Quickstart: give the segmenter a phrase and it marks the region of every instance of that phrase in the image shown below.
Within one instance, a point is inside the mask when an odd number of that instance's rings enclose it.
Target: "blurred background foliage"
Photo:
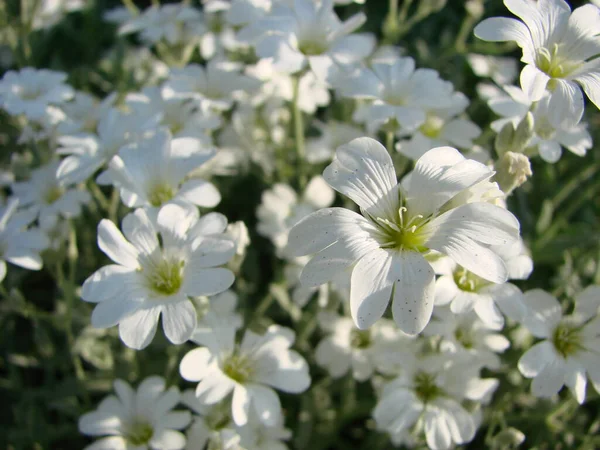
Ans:
[[[96,227],[102,212],[93,207],[76,220],[78,258],[69,258],[66,246],[44,260],[54,262],[39,272],[28,272],[12,266],[3,285],[11,291],[0,300],[0,440],[2,449],[82,449],[89,440],[77,432],[77,417],[93,408],[112,388],[112,380],[119,377],[135,383],[148,374],[162,374],[182,388],[192,387],[179,378],[177,367],[186,346],[169,346],[160,332],[147,350],[138,353],[121,345],[115,330],[93,330],[89,325],[91,306],[79,300],[76,289],[89,274],[109,260],[96,248]],[[529,280],[517,283],[522,289],[543,288],[563,299],[571,299],[574,294],[592,282],[600,283],[600,153],[598,145],[582,159],[568,152],[554,166],[535,158],[532,162],[533,177],[509,199],[510,209],[520,218],[523,236],[533,254],[535,269]],[[0,0],[0,44],[4,44],[2,58],[7,59],[7,44],[16,42],[17,52],[4,70],[26,66],[43,67],[68,72],[71,85],[101,97],[114,90],[121,92],[135,91],[142,86],[128,71],[124,48],[136,44],[136,37],[119,37],[115,26],[102,20],[102,13],[121,4],[115,0],[90,0],[84,10],[71,13],[53,27],[29,33],[24,32],[34,0]],[[528,394],[529,382],[522,380],[515,366],[522,353],[523,337],[512,334],[513,348],[505,355],[504,376],[479,436],[466,448],[486,449],[497,431],[513,425],[527,435],[524,448],[553,449],[579,448],[591,449],[600,447],[595,435],[600,425],[600,400],[598,394],[588,388],[588,401],[580,407],[565,389],[559,403],[535,399]],[[333,382],[322,369],[314,369],[312,390],[300,397],[283,396],[288,426],[297,431],[290,447],[301,449],[378,449],[391,448],[386,436],[375,431],[370,415],[375,401],[370,386],[357,385],[349,378]],[[314,320],[290,320],[288,293],[271,287],[282,278],[271,243],[255,233],[255,209],[268,184],[257,171],[247,175],[217,180],[224,201],[215,209],[225,214],[231,222],[242,219],[250,229],[252,243],[236,284],[241,307],[254,328],[267,325],[263,312],[280,324],[293,326],[299,333],[298,349],[311,361],[310,351],[318,340]],[[465,17],[464,2],[449,0],[444,8],[396,36],[396,43],[422,67],[435,68],[473,101],[467,113],[485,131],[478,143],[491,149],[494,135],[488,131],[493,115],[474,89],[478,81],[466,62],[466,53],[505,54],[520,57],[516,47],[476,41],[469,28],[460,36]],[[389,2],[382,0],[367,0],[366,5],[351,5],[337,9],[342,18],[364,9],[369,19],[362,30],[373,32],[383,41]],[[26,164],[28,149],[17,144],[18,129],[8,116],[0,112],[0,165],[6,166],[13,153],[21,153]],[[600,142],[600,112],[588,107],[587,118],[595,142]],[[508,15],[500,0],[485,1],[485,16]],[[72,270],[76,285],[61,290],[56,281]],[[509,438],[494,440],[498,448],[508,448]],[[325,121],[333,110],[316,112]],[[140,9],[149,6],[149,2],[135,2]],[[416,10],[418,1],[413,3],[408,15]],[[573,8],[585,2],[571,1]],[[74,302],[70,314],[66,302]],[[121,205],[120,218],[127,212]],[[202,61],[198,53],[193,61]]]

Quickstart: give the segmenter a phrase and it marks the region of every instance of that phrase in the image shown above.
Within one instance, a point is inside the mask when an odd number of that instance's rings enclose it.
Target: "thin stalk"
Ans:
[[[393,154],[394,148],[394,132],[392,131],[387,131],[386,134],[386,148],[390,154],[391,155]]]
[[[111,194],[110,204],[108,209],[109,219],[116,224],[118,219],[118,211],[120,198],[119,189],[114,187]]]
[[[124,5],[133,16],[135,16],[139,15],[139,10],[132,0],[122,0],[123,5]]]
[[[402,6],[398,15],[398,21],[401,26],[405,21],[408,14],[408,11],[413,2],[413,0],[407,0],[403,1]],[[396,4],[396,8],[397,10],[397,6]]]
[[[304,125],[302,112],[299,107],[300,83],[301,74],[294,77],[293,92],[293,102],[292,106],[293,110],[294,134],[296,147],[297,162],[298,185],[301,190],[305,187],[306,183],[305,162],[305,148]]]

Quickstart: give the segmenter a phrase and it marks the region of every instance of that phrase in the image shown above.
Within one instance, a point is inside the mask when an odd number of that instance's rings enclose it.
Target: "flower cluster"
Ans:
[[[600,107],[600,8],[590,3],[573,10],[564,0],[503,0],[507,9],[520,18],[483,17],[483,1],[470,0],[454,45],[433,56],[422,45],[398,47],[398,40],[445,6],[442,0],[392,1],[381,38],[370,32],[368,10],[347,0],[203,0],[200,8],[189,3],[153,4],[142,11],[131,0],[101,16],[118,40],[98,62],[96,90],[72,73],[32,67],[28,38],[11,50],[17,58],[0,80],[0,108],[10,126],[12,155],[0,159],[0,293],[9,300],[5,309],[37,324],[46,322],[64,332],[73,369],[79,402],[48,403],[75,418],[88,450],[263,450],[348,448],[344,435],[366,440],[363,448],[425,448],[444,450],[475,442],[490,448],[513,448],[529,437],[510,427],[504,414],[511,408],[526,409],[573,394],[575,406],[585,403],[588,380],[600,394],[600,263],[595,240],[575,246],[583,267],[573,273],[568,245],[551,241],[588,202],[597,206],[597,182],[568,208],[560,208],[582,183],[598,175],[598,161],[565,184],[569,154],[559,163],[564,148],[581,158],[592,150],[596,107]],[[37,1],[20,36],[47,32],[70,12],[86,8],[82,1]],[[484,55],[495,44],[465,44],[470,31],[482,41],[514,41],[522,49],[520,87],[513,85],[519,68],[514,58]],[[45,278],[24,279],[43,269],[53,281],[53,310],[27,298]],[[465,77],[443,69],[452,58],[464,60]],[[566,264],[558,271],[549,243],[556,244]],[[599,223],[593,208],[580,219],[592,228]],[[11,349],[8,360],[40,367]],[[108,395],[89,412],[98,391]],[[544,188],[560,179],[565,186],[556,191]],[[582,449],[599,443],[582,437]],[[469,87],[467,79],[490,79]],[[563,241],[575,242],[577,227]]]

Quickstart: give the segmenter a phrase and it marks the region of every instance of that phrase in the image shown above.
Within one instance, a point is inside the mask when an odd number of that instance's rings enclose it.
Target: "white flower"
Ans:
[[[195,394],[206,404],[215,404],[232,394],[231,407],[232,418],[236,425],[242,426],[249,422],[249,416],[253,415],[266,425],[274,426],[280,423],[282,411],[280,401],[273,388],[289,393],[301,393],[311,386],[307,363],[298,353],[290,349],[295,337],[292,330],[273,325],[261,336],[247,330],[240,345],[235,344],[234,335],[230,329],[215,330],[211,344],[186,353],[180,364],[181,377],[189,381],[199,381]]]
[[[181,400],[180,392],[174,385],[165,391],[165,380],[157,376],[152,376],[143,380],[137,390],[133,390],[125,381],[118,379],[113,383],[116,395],[110,395],[103,400],[95,411],[83,415],[79,420],[79,431],[84,434],[92,436],[107,436],[85,447],[85,450],[128,450],[132,449],[147,450],[183,450],[186,440],[183,434],[177,430],[181,430],[189,424],[191,417],[189,411],[172,410]]]
[[[544,161],[554,163],[560,159],[563,146],[573,153],[579,156],[584,156],[593,145],[591,136],[587,128],[587,124],[583,122],[573,125],[562,125],[556,126],[551,124],[550,96],[545,96],[535,104],[528,98],[522,90],[514,86],[504,86],[505,93],[501,91],[491,92],[487,101],[491,109],[497,114],[504,117],[495,121],[491,125],[494,130],[499,132],[506,123],[511,122],[516,127],[526,115],[528,111],[532,111],[534,124],[533,135],[527,145],[532,152],[537,152]]]
[[[39,253],[49,246],[48,238],[40,230],[33,228],[27,229],[27,227],[36,217],[29,212],[17,212],[18,200],[11,200],[5,207],[0,206],[0,282],[5,278],[7,270],[6,261],[29,270],[40,270],[42,267],[42,259]]]
[[[163,86],[171,96],[193,99],[203,108],[212,108],[218,111],[225,111],[232,107],[237,94],[254,90],[259,87],[260,82],[254,78],[241,74],[238,67],[213,60],[204,67],[196,64],[191,64],[181,69],[172,69],[169,79]]]
[[[135,114],[125,114],[116,109],[110,108],[99,121],[96,134],[88,134],[84,133],[63,136],[58,139],[60,146],[56,153],[67,156],[57,168],[57,176],[61,184],[72,184],[84,181],[92,175],[112,158],[119,150],[123,146],[137,139],[141,133],[156,124],[156,120],[151,120],[146,116],[142,116]]]
[[[66,84],[67,74],[45,69],[37,69],[26,67],[17,72],[11,71],[6,72],[0,81],[0,104],[10,115],[18,115],[23,114],[29,119],[36,120],[43,117],[48,106],[62,104],[74,96],[74,90]]]
[[[476,54],[467,54],[467,60],[473,71],[478,77],[489,77],[501,86],[511,84],[514,82],[517,74],[517,63],[515,59],[508,57],[500,57]]]
[[[361,123],[367,123],[370,129],[375,130],[390,120],[390,126],[400,127],[404,130],[413,130],[424,124],[426,119],[426,109],[451,107],[452,103],[452,96],[453,88],[452,83],[442,80],[437,72],[431,69],[415,69],[415,61],[409,57],[399,57],[393,59],[373,62],[370,68],[359,69],[340,79],[336,86],[344,96],[373,101],[356,110],[354,120]]]
[[[461,404],[461,400],[482,401],[487,400],[499,384],[497,379],[480,379],[473,368],[459,364],[449,364],[443,359],[424,359],[384,387],[373,414],[379,428],[389,432],[394,443],[401,443],[416,423],[416,433],[424,432],[428,447],[434,450],[443,450],[452,448],[454,444],[462,444],[472,441],[476,431],[476,424],[472,416]]]
[[[479,367],[486,367],[497,370],[500,366],[500,359],[497,353],[502,353],[510,346],[510,342],[505,336],[490,328],[472,311],[460,314],[455,314],[448,308],[435,308],[432,319],[424,330],[425,336],[441,336],[440,351],[452,353],[454,358],[464,358],[466,364],[475,365]]]
[[[161,314],[164,333],[171,343],[180,344],[189,339],[196,328],[198,314],[188,296],[214,295],[229,288],[235,279],[230,270],[218,266],[226,263],[234,254],[233,244],[221,236],[227,224],[226,218],[219,213],[210,213],[198,219],[197,209],[185,209],[175,204],[167,204],[160,209],[155,227],[142,208],[124,217],[122,227],[125,237],[111,221],[103,219],[98,226],[98,245],[105,254],[116,263],[103,267],[90,276],[83,285],[81,296],[85,301],[97,303],[91,318],[92,325],[97,328],[107,328],[118,324],[120,337],[127,346],[137,349],[145,348],[153,339]]]
[[[55,25],[68,13],[80,10],[84,8],[86,4],[84,0],[41,0],[35,7],[33,16],[32,29],[36,30],[44,28],[49,28]]]
[[[600,321],[597,316],[600,303],[600,286],[590,286],[576,297],[574,313],[568,316],[563,315],[561,306],[556,298],[542,290],[536,289],[525,293],[525,299],[529,309],[523,320],[525,327],[536,337],[544,339],[533,346],[519,359],[518,368],[526,378],[533,378],[531,389],[533,394],[538,397],[549,397],[557,393],[566,384],[581,405],[585,400],[587,380],[586,373],[590,378],[596,391],[600,392]]]
[[[59,160],[36,169],[31,172],[31,177],[28,181],[12,183],[11,188],[21,207],[31,210],[41,223],[54,221],[57,217],[72,218],[80,215],[82,205],[91,202],[91,196],[86,190],[60,185],[56,176]]]
[[[415,131],[400,132],[398,137],[409,139],[399,141],[396,145],[396,150],[409,157],[416,160],[431,148],[447,145],[467,149],[473,147],[473,139],[477,138],[481,132],[480,128],[471,121],[457,116],[465,111],[470,102],[461,92],[454,92],[451,97],[451,104],[446,107],[435,107],[425,109],[426,117],[425,122]]]
[[[504,262],[489,246],[504,244],[518,239],[519,222],[508,210],[481,201],[478,197],[470,198],[473,203],[462,204],[471,196],[470,188],[476,188],[494,173],[481,163],[465,159],[457,150],[447,147],[432,149],[417,161],[414,171],[402,187],[398,184],[391,157],[382,145],[370,138],[359,138],[337,149],[335,160],[325,169],[324,178],[337,191],[351,198],[361,209],[362,215],[343,208],[327,208],[314,213],[301,221],[290,231],[288,251],[292,256],[317,253],[302,271],[301,281],[308,286],[320,285],[342,271],[352,267],[350,305],[352,318],[360,329],[368,328],[384,314],[391,297],[393,318],[403,332],[413,335],[419,333],[429,321],[434,303],[434,271],[422,254],[435,250],[448,255],[455,261],[486,280],[496,283],[506,282],[508,272]]]
[[[61,105],[62,110],[66,116],[64,120],[58,124],[57,131],[62,134],[73,134],[81,132],[95,133],[99,122],[108,112],[115,102],[117,98],[116,92],[109,95],[100,101],[90,94],[83,92],[76,92],[73,98],[70,102]]]
[[[600,10],[592,5],[585,5],[575,9],[572,13],[568,3],[563,0],[503,0],[506,7],[523,21],[498,17],[486,19],[475,28],[475,34],[481,39],[489,41],[515,41],[523,50],[521,61],[527,64],[520,74],[521,87],[532,101],[539,101],[547,90],[550,94],[549,115],[550,122],[555,126],[574,126],[580,121],[584,110],[582,88],[593,103],[600,108],[600,58],[595,58],[600,52],[600,38],[597,33],[600,28]]]
[[[169,90],[161,87],[146,87],[139,93],[129,93],[126,97],[125,102],[132,110],[133,114],[142,117],[147,117],[149,121],[154,121],[168,128],[174,137],[195,137],[208,143],[210,140],[205,131],[216,129],[221,123],[220,118],[199,107],[185,98],[180,98],[169,95]]]
[[[504,327],[504,319],[503,314],[515,321],[520,321],[525,313],[525,306],[522,293],[518,287],[511,283],[492,283],[459,266],[455,265],[447,270],[435,282],[435,305],[449,305],[452,312],[456,314],[464,314],[471,311],[475,312],[481,321],[490,329],[499,330]],[[526,249],[518,241],[509,244],[507,249],[502,246],[494,246],[490,248],[504,261],[509,279],[526,279],[531,271],[531,258],[525,253]]]
[[[288,73],[296,73],[308,66],[321,80],[326,80],[336,75],[340,68],[357,62],[369,55],[374,48],[374,38],[368,35],[351,34],[365,22],[366,17],[363,13],[359,13],[342,22],[335,13],[331,1],[315,2],[311,0],[296,0],[288,7],[282,5],[257,24],[263,35],[256,43],[256,53],[261,58],[272,58],[276,69]]]
[[[110,179],[111,183],[119,188],[123,202],[127,206],[133,208],[141,207],[154,210],[153,217],[161,206],[169,202],[186,203],[208,208],[216,206],[221,200],[220,193],[212,183],[197,178],[186,180],[187,175],[213,157],[217,151],[213,148],[206,148],[203,142],[195,138],[180,138],[172,139],[169,130],[160,127],[156,132],[122,148],[117,155],[113,157],[109,164],[109,170],[100,176],[103,181]]]
[[[197,313],[197,326],[189,340],[199,345],[207,345],[211,343],[213,339],[212,335],[217,328],[229,328],[234,332],[240,329],[243,324],[243,318],[236,310],[238,299],[237,293],[228,290],[213,296],[207,297],[197,297],[192,299]]]
[[[317,210],[331,205],[334,200],[335,194],[329,186],[321,176],[315,176],[308,184],[300,200],[295,192],[288,184],[278,183],[270,189],[263,192],[261,204],[257,209],[257,215],[259,222],[257,226],[258,233],[271,239],[281,255],[285,256],[284,248],[287,246],[289,230],[304,217]]]
[[[201,34],[204,30],[203,17],[201,12],[190,6],[185,4],[167,4],[169,5],[153,6],[148,8],[139,15],[128,20],[119,27],[119,34],[128,34],[136,32],[140,32],[141,38],[149,44],[155,44],[163,40],[172,45],[186,42],[186,38]]]
[[[307,161],[314,164],[325,162],[330,162],[335,153],[335,149],[353,139],[363,136],[364,132],[358,127],[348,123],[333,120],[329,120],[325,123],[315,121],[313,125],[319,129],[321,136],[313,138],[309,137],[306,142],[306,157]]]
[[[338,378],[351,371],[353,377],[359,381],[365,381],[378,371],[385,371],[390,355],[396,355],[405,344],[406,336],[400,332],[392,321],[385,319],[379,320],[370,330],[361,330],[356,328],[352,319],[323,311],[319,316],[320,327],[327,332],[327,336],[320,341],[315,350],[315,358],[317,363],[328,370],[332,377]]]
[[[237,256],[244,256],[247,248],[251,242],[249,233],[248,229],[243,221],[237,221],[228,225],[225,233],[226,237],[230,239],[235,245],[235,252]]]

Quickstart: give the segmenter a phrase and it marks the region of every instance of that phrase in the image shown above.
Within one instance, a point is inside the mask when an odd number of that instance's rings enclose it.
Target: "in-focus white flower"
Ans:
[[[225,111],[232,107],[237,95],[241,92],[249,92],[256,89],[260,86],[260,82],[256,79],[240,73],[239,67],[213,60],[204,67],[193,63],[181,69],[173,69],[168,80],[163,85],[165,90],[172,96],[191,99],[203,108],[212,108],[218,111]]]
[[[0,104],[10,115],[18,115],[23,114],[29,119],[34,120],[41,119],[45,114],[47,107],[51,105],[60,105],[74,96],[73,88],[66,84],[67,74],[60,72],[44,69],[35,69],[28,66],[18,71],[7,71],[0,81]]]
[[[501,86],[511,84],[513,83],[517,75],[517,62],[514,58],[493,56],[476,54],[467,54],[467,60],[473,71],[478,77],[489,77],[494,81]]]
[[[415,160],[419,158],[427,151],[432,148],[447,145],[463,149],[470,149],[474,145],[472,140],[480,136],[481,130],[476,124],[469,120],[458,116],[464,112],[469,105],[469,101],[465,95],[459,92],[454,92],[451,97],[451,104],[446,107],[425,108],[426,117],[425,122],[415,131],[399,132],[398,137],[408,139],[399,141],[396,145],[396,149],[405,155]]]
[[[61,163],[56,171],[60,183],[68,185],[85,181],[112,158],[123,146],[135,140],[144,132],[156,124],[155,118],[150,119],[146,116],[142,116],[135,114],[125,114],[111,107],[99,121],[96,134],[79,133],[79,134],[61,136],[58,140],[60,146],[57,151],[59,155],[68,155]]]
[[[27,181],[12,183],[11,189],[20,206],[32,212],[41,223],[51,222],[58,218],[71,218],[79,216],[81,212],[81,207],[91,201],[91,197],[88,191],[59,184],[56,174],[60,162],[56,161],[31,171],[31,178]]]
[[[289,185],[281,183],[275,184],[272,189],[263,192],[261,204],[257,209],[257,215],[259,222],[257,226],[258,233],[270,239],[281,254],[285,256],[284,248],[287,246],[289,230],[303,218],[317,210],[331,205],[336,195],[321,176],[315,176],[308,184],[302,197],[299,199],[295,191]]]
[[[549,107],[549,120],[555,126],[575,126],[581,119],[584,109],[582,88],[593,103],[600,108],[600,59],[596,57],[600,52],[600,37],[597,32],[600,27],[600,10],[593,5],[583,5],[572,12],[570,7],[565,0],[503,0],[506,7],[523,21],[501,17],[489,18],[478,24],[474,31],[476,36],[486,41],[515,41],[523,50],[522,60],[526,65],[520,75],[521,87],[532,101],[539,101],[547,90],[550,94]]]
[[[42,267],[42,259],[39,253],[49,246],[49,241],[45,234],[38,229],[34,228],[27,229],[28,225],[36,218],[31,212],[17,212],[18,200],[12,200],[5,206],[0,206],[0,282],[5,278],[7,270],[6,261],[29,270],[40,270]]]
[[[490,92],[490,96],[487,101],[491,109],[502,118],[492,122],[491,126],[498,133],[506,123],[510,122],[516,127],[525,117],[528,111],[532,111],[534,124],[533,135],[528,143],[526,152],[533,154],[538,153],[543,160],[550,163],[558,162],[562,154],[562,147],[566,148],[573,153],[579,156],[584,156],[593,145],[591,136],[586,123],[582,122],[575,125],[562,125],[556,126],[551,123],[550,96],[545,96],[534,104],[521,89],[514,86],[504,86],[504,91]]]
[[[213,157],[217,151],[213,148],[207,148],[201,140],[194,138],[172,138],[168,129],[160,128],[153,134],[147,135],[133,143],[123,147],[109,163],[109,170],[101,175],[103,181],[109,181],[120,189],[121,197],[125,205],[132,208],[143,207],[149,210],[149,214],[154,217],[160,207],[169,202],[185,203],[210,208],[216,206],[221,200],[220,193],[212,183],[196,178],[186,180],[187,175]]]
[[[324,178],[335,190],[349,197],[360,207],[362,215],[343,208],[328,208],[315,212],[298,223],[289,233],[288,254],[295,256],[317,253],[305,267],[300,280],[308,286],[317,286],[330,280],[340,272],[352,267],[350,306],[352,318],[360,329],[368,328],[383,315],[393,296],[392,311],[394,319],[403,332],[413,335],[419,333],[429,321],[434,305],[434,271],[423,255],[433,250],[441,252],[479,276],[494,283],[506,282],[508,272],[505,263],[489,246],[506,244],[518,238],[519,224],[516,218],[505,209],[482,201],[468,189],[476,189],[493,175],[492,171],[481,163],[465,159],[457,150],[447,147],[432,149],[417,161],[415,168],[403,185],[399,186],[391,157],[381,144],[371,138],[359,138],[337,149],[336,158],[324,171]]]
[[[497,353],[502,353],[510,346],[510,342],[505,336],[490,328],[472,311],[460,314],[456,314],[448,308],[436,307],[432,319],[424,330],[425,336],[441,336],[440,351],[451,353],[453,358],[463,360],[466,364],[478,367],[485,367],[497,370],[500,366],[500,359]]]
[[[191,417],[189,411],[172,410],[181,400],[180,392],[175,385],[165,390],[165,380],[158,376],[152,376],[143,380],[135,391],[125,381],[118,379],[114,382],[115,395],[110,395],[103,400],[95,411],[83,415],[79,420],[79,431],[83,434],[91,436],[107,436],[85,447],[85,450],[183,450],[186,444],[185,436],[180,431],[190,423]]]
[[[280,5],[268,16],[257,23],[258,33],[263,33],[256,43],[256,53],[261,58],[272,58],[276,69],[288,73],[296,73],[308,66],[321,80],[327,80],[337,75],[340,68],[360,61],[370,54],[374,47],[374,39],[371,35],[351,34],[365,22],[366,17],[363,13],[359,13],[342,22],[333,10],[333,2],[328,0],[318,3],[311,0],[295,0],[290,6]]]
[[[555,297],[540,289],[531,290],[524,294],[529,313],[524,316],[523,325],[536,337],[543,339],[528,350],[519,360],[518,367],[521,373],[528,378],[533,378],[531,389],[533,394],[538,397],[549,397],[558,393],[566,383],[580,405],[585,401],[587,380],[588,375],[596,391],[600,392],[600,321],[597,316],[600,305],[600,286],[590,286],[579,294],[575,300],[575,310],[570,316],[563,315],[561,306]]]
[[[359,381],[366,381],[376,372],[385,371],[390,355],[396,358],[400,349],[404,347],[407,336],[400,332],[392,321],[385,319],[380,320],[371,328],[367,330],[356,329],[352,319],[323,311],[318,318],[321,328],[327,332],[327,336],[320,341],[315,350],[315,358],[317,363],[328,370],[333,378],[338,378],[351,371],[353,377]]]
[[[476,431],[476,424],[474,418],[461,404],[464,399],[478,402],[487,401],[498,385],[498,379],[480,379],[477,373],[478,369],[461,364],[450,364],[446,359],[425,358],[406,370],[404,374],[385,385],[373,414],[379,428],[390,433],[392,442],[397,444],[405,440],[407,434],[424,432],[428,448],[435,450],[444,450],[452,448],[456,444],[462,444],[472,441]]]
[[[281,423],[281,406],[279,398],[274,389],[289,393],[299,393],[304,391],[311,385],[307,362],[297,352],[290,350],[295,338],[293,330],[273,325],[261,336],[247,330],[240,345],[235,343],[235,336],[230,329],[215,330],[212,336],[212,342],[186,353],[180,364],[181,377],[189,381],[200,381],[195,392],[201,401],[207,404],[216,404],[231,394],[231,413],[234,423],[240,427],[251,421],[250,416],[254,416],[261,422],[268,426],[274,426]]]
[[[336,86],[342,95],[359,99],[373,100],[354,111],[354,121],[361,123],[366,123],[371,130],[376,130],[387,122],[390,129],[401,127],[404,131],[413,130],[424,124],[427,118],[426,110],[436,108],[446,108],[452,105],[453,84],[443,80],[439,76],[438,72],[432,69],[415,69],[415,61],[409,57],[399,57],[393,59],[373,62],[370,68],[361,68],[340,79]]]
[[[198,219],[197,208],[190,209],[174,204],[167,204],[159,210],[155,226],[142,208],[124,217],[122,225],[123,235],[112,221],[103,219],[98,226],[98,246],[115,263],[101,268],[89,277],[83,285],[81,296],[85,301],[97,303],[91,317],[91,324],[97,328],[108,328],[118,324],[120,337],[127,346],[140,350],[149,345],[155,334],[159,318],[162,314],[163,329],[168,340],[175,344],[181,344],[190,338],[197,325],[197,313],[189,297],[218,294],[229,288],[235,279],[233,273],[226,268],[218,267],[230,260],[234,252],[233,244],[222,236],[227,224],[226,217],[217,213],[210,213]]]

